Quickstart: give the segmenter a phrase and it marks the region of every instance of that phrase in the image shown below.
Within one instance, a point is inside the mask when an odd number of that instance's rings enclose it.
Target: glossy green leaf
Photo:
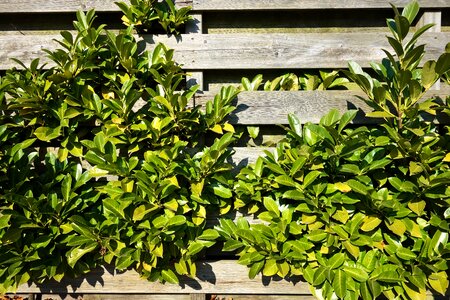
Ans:
[[[272,199],[268,197],[265,197],[263,201],[264,206],[269,212],[273,212],[274,213],[278,216],[280,215],[280,211],[277,203]]]
[[[447,276],[446,272],[438,272],[440,273],[435,273],[431,274],[428,278],[428,282],[433,289],[439,293],[443,295],[445,295],[446,292],[449,286],[448,276]]]
[[[268,259],[267,261],[266,259],[262,272],[264,276],[273,276],[277,274],[278,273],[278,269],[276,260],[272,259]]]
[[[341,270],[337,270],[335,273],[332,284],[334,291],[338,297],[343,298],[346,296],[347,292],[347,281],[346,274],[345,272]]]
[[[343,269],[345,273],[353,278],[359,282],[364,282],[368,280],[369,276],[367,272],[361,268],[357,268],[346,266],[344,266]]]
[[[315,270],[313,284],[315,286],[317,286],[323,283],[326,279],[330,271],[327,267],[321,266],[319,268]]]
[[[85,255],[93,251],[98,247],[97,243],[93,242],[92,243],[82,246],[74,248],[68,251],[66,255],[67,259],[67,262],[70,267],[74,268],[79,259],[80,259]]]
[[[324,126],[328,127],[333,126],[338,122],[340,118],[340,114],[338,110],[334,109],[333,108],[330,112],[321,118],[320,123],[323,127]]]
[[[432,61],[427,61],[423,66],[421,76],[422,85],[423,85],[425,89],[429,89],[436,82],[438,78],[438,76],[435,69],[436,67],[436,62]]]
[[[206,229],[198,238],[198,239],[203,240],[215,240],[220,236],[218,232],[216,230],[212,229]],[[169,222],[170,224],[170,221]]]
[[[178,284],[179,282],[178,278],[174,272],[172,270],[168,269],[167,270],[163,270],[161,271],[161,275],[164,281],[165,281],[172,284]]]

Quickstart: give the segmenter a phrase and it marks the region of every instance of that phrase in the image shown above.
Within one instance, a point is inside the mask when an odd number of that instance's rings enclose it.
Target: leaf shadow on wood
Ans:
[[[351,101],[347,101],[347,110],[357,110],[357,113],[352,123],[361,124],[373,123],[375,122],[373,121],[377,119],[372,119],[366,117],[366,112],[361,107],[361,103],[355,103]],[[355,97],[360,98],[359,96],[355,96]]]
[[[196,278],[191,278],[186,276],[182,276],[180,282],[179,286],[184,290],[187,286],[195,290],[202,290],[202,282],[206,282],[210,284],[216,284],[216,277],[211,265],[209,263],[205,262],[199,262],[201,263],[197,263],[197,274]]]
[[[45,281],[36,285],[39,289],[41,293],[57,294],[61,296],[62,299],[64,299],[63,295],[69,295],[75,293],[82,285],[85,280],[90,286],[94,287],[99,286],[103,287],[105,283],[103,277],[105,270],[104,268],[97,268],[89,273],[88,276],[81,276],[77,278],[71,278],[65,277],[60,283],[55,280],[51,280]],[[29,288],[32,284],[32,282],[28,282]]]
[[[285,278],[283,278],[277,275],[273,276],[262,276],[261,280],[263,285],[265,286],[269,286],[272,282],[277,282],[284,281],[291,282],[294,286],[299,283],[302,282],[306,282],[306,280],[304,280],[302,276],[293,276]]]
[[[153,45],[161,43],[159,42],[157,43],[154,38],[154,35],[150,34],[140,34],[138,39],[137,40],[137,45],[138,45],[137,49],[138,53],[141,53],[145,51],[149,48],[148,44],[149,45]],[[175,39],[177,43],[179,43],[183,41],[183,39],[182,35],[178,35],[168,34],[165,36],[170,37]],[[154,47],[149,47],[151,48],[151,49]]]
[[[232,104],[237,106],[236,107],[235,110],[232,112],[228,118],[228,119],[232,124],[236,124],[240,123],[239,120],[239,113],[241,113],[249,109],[249,106],[245,104],[239,104],[238,105],[237,98],[233,100]]]

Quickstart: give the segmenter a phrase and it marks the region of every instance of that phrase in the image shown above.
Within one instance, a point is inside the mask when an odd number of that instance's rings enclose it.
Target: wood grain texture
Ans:
[[[174,0],[178,6],[184,6],[191,5],[195,11],[228,10],[287,10],[292,9],[296,10],[311,9],[343,9],[366,8],[390,8],[389,1],[400,7],[405,6],[410,0],[395,0],[391,1],[385,0],[344,0],[346,1],[324,0],[319,1],[313,0],[294,1],[290,0],[257,0],[259,1],[248,0]],[[2,0],[0,3],[0,13],[46,12],[74,12],[78,10],[86,10],[94,8],[98,11],[119,11],[118,7],[114,4],[115,0]],[[422,8],[444,8],[450,6],[448,0],[418,0]],[[122,1],[127,2],[127,0]]]
[[[263,124],[267,125],[284,124],[288,123],[287,115],[290,113],[296,114],[302,123],[310,122],[314,123],[318,123],[321,117],[327,113],[332,109],[337,109],[342,113],[350,109],[358,109],[361,111],[353,122],[357,124],[365,124],[376,123],[375,119],[364,118],[364,112],[372,111],[359,97],[364,97],[363,93],[359,91],[301,91],[289,92],[285,91],[273,92],[243,92],[238,95],[237,100],[235,104],[236,108],[235,112],[230,116],[230,122],[234,124],[251,125],[259,125]],[[428,98],[436,96],[443,98],[450,95],[450,89],[444,86],[442,90],[434,91],[429,91],[424,98]],[[205,94],[205,95],[196,96],[195,105],[203,105],[208,100],[213,99],[212,95]],[[448,119],[442,119],[441,122],[446,123]]]
[[[175,49],[174,59],[188,70],[253,69],[338,68],[345,68],[350,60],[356,61],[364,67],[368,67],[370,62],[379,61],[385,57],[382,48],[390,49],[385,37],[377,33],[307,33],[303,34],[204,34],[191,34],[181,35],[178,39],[161,35],[148,35],[142,36],[147,48],[151,49],[157,43],[164,43],[169,47]],[[52,39],[60,39],[59,35],[7,35],[0,37],[0,69],[7,69],[15,65],[9,58],[16,58],[26,63],[37,57],[41,57],[43,61],[49,62],[42,49],[55,49],[58,45]],[[437,58],[443,51],[450,38],[450,32],[440,32],[436,33],[427,33],[421,38],[420,43],[427,44],[425,60]]]
[[[39,285],[23,285],[18,288],[17,293],[53,293],[57,294],[72,293],[82,294],[86,293],[101,294],[127,294],[146,293],[150,294],[167,293],[173,294],[212,293],[228,293],[232,292],[242,294],[285,294],[310,295],[309,289],[307,284],[303,282],[298,282],[298,278],[294,278],[292,282],[280,279],[264,278],[258,276],[252,280],[248,279],[248,270],[245,266],[239,265],[235,260],[223,260],[219,261],[206,261],[197,263],[197,279],[184,278],[180,280],[180,285],[153,283],[140,278],[138,274],[133,271],[129,271],[122,273],[117,273],[112,270],[99,269],[94,271],[82,278],[73,280],[65,280],[60,283],[54,282],[50,282]]]
[[[175,60],[183,65],[187,69],[200,69],[204,70],[213,69],[254,69],[333,68],[340,68],[347,67],[348,60],[353,60],[367,67],[371,61],[379,61],[386,56],[381,48],[390,48],[384,35],[377,33],[306,33],[304,34],[237,34],[229,35],[217,34],[185,35],[179,40],[164,38],[160,36],[153,38],[149,36],[144,38],[150,46],[152,42],[162,42],[175,50]],[[450,40],[450,33],[430,33],[423,36],[420,42],[427,44],[427,55],[425,59],[436,58],[444,51],[446,43]]]
[[[127,294],[125,298],[124,295],[116,294],[72,294],[68,295],[60,294],[61,295],[53,294],[42,294],[39,299],[54,300],[125,300],[123,299],[130,300],[191,300],[190,295],[176,294],[166,294],[161,295],[155,294],[151,295],[147,294]]]
[[[0,3],[0,13],[31,13],[54,12],[74,12],[78,10],[83,10],[85,11],[93,8],[99,12],[103,12],[120,11],[115,2],[118,2],[118,0],[2,0]],[[192,0],[174,0],[179,7],[190,5],[192,4]],[[126,0],[119,0],[123,2],[130,2]]]
[[[271,147],[235,147],[233,149],[234,153],[230,162],[232,165],[238,169],[240,169],[250,164],[255,163],[259,156],[265,156],[264,151],[274,152],[275,148]],[[242,215],[236,215],[235,219],[239,218]]]
[[[404,7],[411,0],[343,0],[339,1],[333,0],[304,0],[300,1],[284,0],[238,0],[193,0],[193,6],[195,10],[205,11],[212,10],[275,10],[304,9],[343,9],[366,8],[390,8],[390,2],[399,7]],[[449,0],[419,0],[419,3],[422,8],[428,8],[449,7],[450,5]]]
[[[229,294],[225,295],[214,295],[215,298],[211,298],[214,300],[315,300],[318,299],[311,295],[312,296],[284,295],[244,295]]]

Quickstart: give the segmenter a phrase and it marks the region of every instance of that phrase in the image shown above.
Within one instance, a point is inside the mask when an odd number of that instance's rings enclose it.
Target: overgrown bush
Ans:
[[[116,34],[106,31],[103,25],[94,28],[95,12],[77,13],[76,33],[61,31],[60,50],[47,51],[52,67],[40,66],[37,58],[28,67],[18,61],[24,70],[11,69],[1,80],[0,89],[0,293],[13,290],[26,281],[40,282],[83,274],[100,265],[110,264],[119,270],[134,268],[145,278],[176,283],[180,275],[196,276],[195,260],[202,250],[213,245],[218,232],[204,228],[208,215],[227,212],[230,208],[231,189],[230,166],[226,161],[231,153],[227,146],[234,141],[234,128],[224,120],[233,109],[230,103],[237,93],[236,88],[223,88],[204,112],[191,104],[196,88],[180,89],[185,75],[173,59],[173,51],[162,45],[154,45],[152,51],[142,51],[130,27]],[[209,147],[200,146],[197,141],[208,131],[223,132]]]
[[[394,6],[395,17],[387,21],[392,34],[388,39],[395,53],[385,51],[388,58],[372,66],[377,77],[368,75],[356,63],[350,62],[348,75],[367,95],[366,102],[375,110],[366,116],[381,118],[381,124],[372,128],[347,126],[356,117],[357,111],[349,111],[341,116],[334,110],[322,118],[319,124],[306,123],[303,127],[298,118],[291,114],[286,140],[278,145],[273,153],[268,152],[254,164],[241,170],[237,177],[235,207],[245,209],[256,216],[256,222],[249,223],[247,219],[242,218],[235,222],[223,218],[217,229],[226,240],[223,249],[227,251],[237,251],[240,263],[249,267],[250,279],[259,274],[286,277],[300,275],[309,283],[314,294],[321,299],[376,299],[383,294],[386,298],[425,299],[427,288],[444,295],[448,287],[448,266],[450,249],[448,220],[450,215],[450,134],[448,126],[440,129],[433,120],[424,120],[423,115],[433,116],[444,107],[435,99],[419,101],[441,76],[448,76],[450,67],[450,52],[443,53],[437,61],[428,61],[420,68],[420,63],[425,51],[425,45],[416,45],[418,39],[431,25],[424,26],[406,39],[412,23],[420,9],[414,0],[400,14]]]
[[[212,246],[220,234],[225,240],[224,251],[238,251],[240,263],[250,267],[249,276],[303,276],[318,298],[374,299],[383,294],[388,298],[424,299],[426,288],[444,294],[448,287],[450,192],[450,127],[436,125],[432,116],[442,112],[449,114],[448,99],[419,101],[441,76],[447,83],[450,76],[450,45],[438,60],[420,64],[426,48],[415,43],[430,26],[425,26],[405,40],[420,7],[414,1],[387,23],[394,36],[388,38],[394,50],[381,64],[373,64],[375,79],[351,62],[347,75],[367,93],[366,102],[375,110],[367,116],[381,118],[381,125],[370,128],[348,126],[358,113],[351,110],[341,116],[334,110],[322,118],[319,124],[302,124],[291,114],[286,138],[275,150],[240,171],[236,178],[231,176],[229,145],[237,138],[233,127],[225,119],[234,109],[231,102],[238,92],[236,88],[225,88],[202,110],[191,105],[196,88],[181,89],[185,75],[173,59],[173,51],[162,45],[155,45],[152,51],[143,51],[133,33],[134,27],[145,33],[156,21],[169,33],[179,33],[179,28],[188,18],[188,9],[176,10],[172,2],[132,1],[130,5],[120,4],[128,28],[116,35],[92,24],[96,16],[93,11],[77,14],[76,35],[62,31],[61,50],[47,51],[53,66],[40,66],[38,59],[19,70],[10,70],[0,81],[0,293],[14,290],[17,286],[30,280],[37,283],[86,273],[98,266],[109,264],[120,270],[133,268],[148,280],[177,283],[179,276],[196,277],[196,260],[204,249]],[[335,72],[305,79],[288,74],[266,84],[265,90],[325,89],[345,82]],[[233,207],[258,216],[251,225],[244,217],[235,222],[223,218],[216,229],[206,228],[206,219],[211,215],[228,213]],[[209,148],[198,142],[207,131],[219,135]],[[252,82],[243,79],[244,90],[257,90],[263,79],[257,76]]]

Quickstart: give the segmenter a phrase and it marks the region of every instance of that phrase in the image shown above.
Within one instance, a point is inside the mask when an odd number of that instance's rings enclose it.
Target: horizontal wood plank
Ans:
[[[74,12],[80,10],[86,11],[90,9],[94,9],[99,12],[107,12],[120,11],[115,2],[130,2],[126,0],[2,0],[0,3],[0,13],[33,13],[56,12]],[[185,6],[192,5],[192,0],[175,0],[175,3],[179,6]]]
[[[290,10],[319,9],[363,9],[390,8],[389,1],[399,7],[405,6],[410,0],[395,0],[391,1],[385,0],[347,0],[343,1],[327,0],[318,1],[314,0],[293,1],[291,0],[260,0],[256,1],[250,0],[174,0],[178,6],[192,6],[194,11],[241,10]],[[48,12],[74,12],[78,10],[86,10],[94,8],[98,11],[119,11],[118,7],[114,4],[115,0],[2,0],[0,3],[0,13],[26,13],[31,12],[35,13]],[[422,8],[444,8],[450,6],[448,0],[418,0]],[[127,0],[121,0],[127,2]]]
[[[125,298],[123,294],[112,294],[106,293],[104,294],[47,294],[40,294],[40,298],[36,297],[38,299],[53,300],[125,300],[187,300],[192,300],[190,294],[127,294]],[[15,295],[17,296],[21,296],[27,299],[28,295]],[[11,295],[11,299],[14,299],[13,296]],[[29,297],[28,300],[32,300]]]
[[[230,122],[234,124],[247,125],[267,125],[288,124],[288,114],[291,113],[297,115],[302,123],[310,122],[314,123],[318,123],[321,117],[327,113],[332,109],[336,109],[343,113],[351,109],[358,109],[361,111],[353,121],[357,124],[375,124],[377,119],[367,118],[363,115],[372,109],[363,101],[359,97],[366,96],[360,91],[346,91],[329,90],[327,91],[281,91],[267,92],[263,91],[253,92],[241,92],[238,96],[235,104],[236,110],[230,115]],[[450,95],[450,88],[444,85],[441,90],[428,91],[424,98],[439,97],[443,99]],[[196,97],[196,105],[204,105],[206,101],[213,99],[212,95],[205,94]],[[448,124],[449,120],[442,115],[440,122]]]
[[[204,11],[231,10],[287,10],[294,9],[298,10],[305,9],[340,9],[379,8],[391,8],[390,3],[392,3],[399,7],[403,7],[408,4],[411,0],[343,0],[339,1],[333,0],[304,0],[300,1],[284,0],[238,0],[193,0],[193,6],[195,10]],[[419,3],[422,8],[430,8],[449,7],[450,5],[449,0],[419,0]]]
[[[252,294],[285,294],[310,295],[309,286],[303,282],[299,282],[296,278],[291,282],[282,279],[277,280],[266,278],[259,276],[252,280],[248,278],[248,270],[245,266],[239,265],[235,260],[221,260],[219,261],[211,261],[199,262],[197,265],[197,279],[184,278],[180,280],[180,285],[153,283],[140,278],[136,272],[130,271],[119,273],[113,270],[98,269],[94,271],[82,278],[73,280],[64,280],[60,283],[54,282],[49,282],[39,285],[33,284],[20,286],[16,292],[21,294],[28,293],[41,293],[70,294],[75,293],[80,294],[89,293],[102,294],[106,293],[111,294],[122,294],[145,293],[157,294],[166,293],[175,294],[198,293],[215,293],[213,294],[225,293]]]
[[[229,69],[256,69],[345,68],[350,60],[356,61],[364,67],[368,67],[370,62],[386,58],[382,48],[390,49],[385,36],[378,33],[306,33],[304,34],[235,34],[231,35],[213,34],[194,34],[181,35],[179,39],[160,35],[147,35],[143,37],[147,49],[151,50],[156,43],[163,43],[169,47],[175,49],[174,59],[188,70]],[[16,58],[28,64],[33,58],[41,57],[43,62],[49,62],[43,49],[55,50],[59,46],[53,39],[60,39],[59,35],[6,35],[0,37],[0,69],[7,69],[17,65],[10,58]],[[427,44],[425,60],[435,59],[444,52],[445,47],[450,39],[450,31],[440,33],[426,33],[419,42]]]
[[[224,295],[216,295],[216,299],[215,297],[214,300],[316,300],[317,298],[311,295],[297,296],[299,295],[246,295],[226,294],[228,295],[222,294]]]

